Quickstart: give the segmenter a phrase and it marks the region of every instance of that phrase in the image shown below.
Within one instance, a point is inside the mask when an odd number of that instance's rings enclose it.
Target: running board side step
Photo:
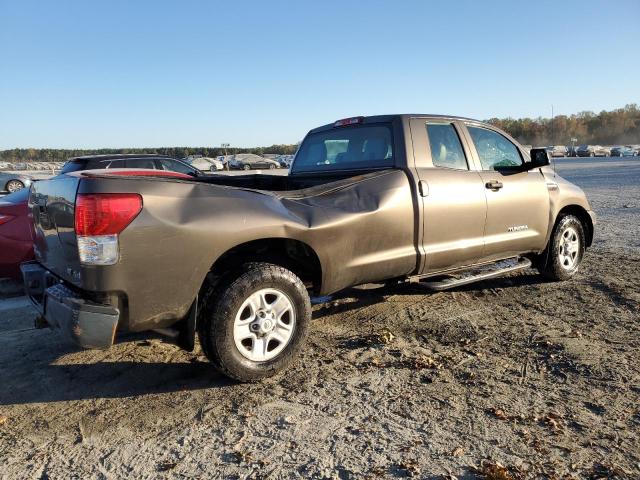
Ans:
[[[492,265],[480,267],[484,270],[479,273],[465,276],[458,278],[449,278],[437,281],[421,281],[422,277],[416,276],[408,278],[410,283],[416,283],[432,291],[441,291],[456,287],[465,285],[476,282],[501,276],[510,273],[522,270],[531,267],[532,261],[526,258],[519,258],[516,263],[502,268],[498,268],[507,261],[501,261]]]

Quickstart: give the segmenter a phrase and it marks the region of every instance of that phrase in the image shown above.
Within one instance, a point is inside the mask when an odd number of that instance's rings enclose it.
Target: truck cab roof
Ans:
[[[416,114],[405,113],[401,114],[391,114],[368,116],[356,116],[338,120],[328,124],[313,129],[308,133],[312,133],[329,129],[335,128],[337,123],[346,120],[359,119],[358,123],[364,124],[375,123],[392,123],[393,121],[406,120],[412,118],[422,118],[447,121],[461,121],[477,123],[484,123],[479,120],[465,117],[439,114]]]

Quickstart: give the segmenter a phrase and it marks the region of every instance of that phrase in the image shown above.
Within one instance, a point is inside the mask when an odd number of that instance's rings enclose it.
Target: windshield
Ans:
[[[393,145],[390,125],[382,124],[341,127],[308,135],[303,142],[293,162],[291,169],[291,173],[310,172],[392,167],[394,165],[393,158]]]

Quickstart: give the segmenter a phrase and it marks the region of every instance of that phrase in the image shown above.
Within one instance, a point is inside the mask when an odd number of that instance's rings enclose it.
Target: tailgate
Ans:
[[[34,230],[34,248],[36,259],[49,270],[64,279],[77,285],[80,280],[79,271],[80,267],[74,225],[75,202],[79,181],[77,176],[61,175],[52,179],[36,182],[32,185],[29,200],[29,207],[33,216]]]

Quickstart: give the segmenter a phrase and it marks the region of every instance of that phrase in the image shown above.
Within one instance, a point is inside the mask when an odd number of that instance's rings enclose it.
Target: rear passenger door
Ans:
[[[486,211],[486,203],[483,183],[479,173],[472,168],[473,163],[463,137],[460,124],[454,121],[439,121],[422,118],[412,118],[410,125],[416,173],[419,178],[419,193],[422,204],[422,244],[424,256],[421,273],[431,273],[475,263],[481,257],[483,250],[483,239]]]
[[[486,194],[487,212],[484,240],[485,244],[482,256],[483,260],[490,260],[514,256],[525,252],[544,249],[549,220],[549,194],[545,179],[539,169],[527,171],[522,170],[524,159],[521,151],[513,142],[499,132],[480,125],[466,124],[466,133],[472,149],[472,154],[478,166]]]

